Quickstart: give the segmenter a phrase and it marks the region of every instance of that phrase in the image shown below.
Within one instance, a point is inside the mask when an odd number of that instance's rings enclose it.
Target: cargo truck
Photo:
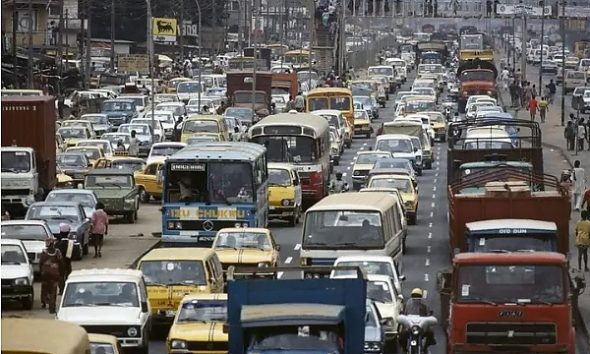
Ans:
[[[329,354],[335,353],[356,354],[364,352],[366,277],[360,269],[355,267],[307,267],[314,268],[312,272],[328,274],[334,270],[357,270],[357,278],[336,279],[324,278],[300,279],[256,279],[256,269],[252,273],[252,278],[233,280],[228,270],[228,323],[223,330],[229,333],[229,353],[234,354],[272,352],[272,353]],[[266,278],[268,273],[293,272],[302,273],[303,267],[259,268]],[[234,270],[240,274],[247,273],[246,269]]]
[[[2,98],[1,132],[2,158],[1,180],[2,204],[13,213],[20,214],[31,204],[36,201],[41,200],[56,186],[56,140],[55,136],[56,122],[55,102],[52,96],[8,96]]]
[[[565,255],[553,252],[515,252],[511,253],[463,253],[455,256],[452,263],[452,272],[438,274],[438,286],[440,293],[442,322],[446,324],[447,344],[447,354],[469,354],[492,353],[512,354],[529,353],[565,353],[572,354],[576,353],[575,330],[572,324],[572,313],[579,294],[584,286],[581,277],[571,284],[568,280],[568,264]]]
[[[462,51],[460,54],[461,65],[457,68],[457,77],[460,84],[459,92],[458,109],[460,113],[465,113],[467,98],[472,95],[487,95],[495,98],[497,96],[496,83],[498,72],[493,62],[493,51]],[[491,54],[491,58],[488,56]]]
[[[252,108],[252,94],[253,96],[252,86],[255,85],[254,95],[255,99],[254,108],[258,119],[264,118],[270,114],[271,110],[272,76],[273,74],[269,72],[256,72],[255,76],[253,71],[238,71],[227,73],[227,94],[230,107],[243,107]]]
[[[449,218],[449,242],[452,253],[467,252],[549,251],[562,253],[567,256],[569,252],[569,228],[570,202],[567,190],[559,184],[558,179],[552,176],[529,173],[518,168],[496,169],[474,173],[467,178],[463,178],[450,184],[448,188]],[[531,180],[533,185],[543,185],[544,191],[531,191]]]

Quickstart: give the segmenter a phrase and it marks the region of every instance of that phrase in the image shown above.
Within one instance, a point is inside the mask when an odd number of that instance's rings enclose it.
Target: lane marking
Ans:
[[[433,218],[434,214],[434,213],[432,210],[430,213],[430,218]]]
[[[430,231],[428,234],[428,239],[431,239],[432,238],[432,234]]]
[[[278,278],[281,279],[284,273],[285,272],[280,271],[282,272],[278,272],[277,275]]]
[[[437,165],[436,170],[437,171],[441,170],[440,169]]]
[[[436,191],[437,189],[437,187],[435,186],[433,186],[433,191]]]
[[[436,199],[436,194],[433,194],[432,197],[432,199]]]
[[[435,202],[432,202],[431,205],[432,208],[436,207],[435,206]]]
[[[427,246],[427,253],[431,253],[431,246],[429,246],[431,245]]]
[[[354,165],[354,161],[351,161],[350,164],[351,166]]]
[[[436,174],[435,172],[435,177],[438,177],[439,175],[438,171]]]
[[[347,170],[350,170],[352,168],[349,166],[348,165]]]
[[[433,223],[431,221],[429,224],[429,228],[432,228],[433,227]]]
[[[426,258],[425,263],[425,267],[429,267],[430,265],[430,259],[428,258]]]
[[[433,181],[434,185],[435,184],[437,183],[437,179],[436,177]]]
[[[429,277],[428,273],[425,273],[424,276],[424,281],[427,282],[429,281]]]
[[[364,144],[363,142],[363,146],[367,146],[369,144],[365,142]]]
[[[423,290],[423,298],[426,299],[428,295],[428,291],[427,290]]]
[[[285,264],[290,264],[292,262],[293,258],[294,257],[287,257],[285,261]]]
[[[301,244],[295,244],[294,249],[295,251],[299,251],[301,247]]]
[[[344,171],[342,175],[344,176],[342,177],[344,177],[348,176],[347,175],[346,171],[345,173]]]

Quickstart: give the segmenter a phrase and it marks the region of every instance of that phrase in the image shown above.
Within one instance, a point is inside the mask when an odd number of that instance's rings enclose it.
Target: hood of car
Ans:
[[[2,264],[2,268],[1,277],[3,279],[15,279],[19,278],[28,277],[30,273],[30,267],[25,263],[19,264],[14,265],[10,264]]]
[[[71,322],[81,325],[135,325],[139,324],[141,312],[139,307],[100,306],[99,306],[75,306],[71,307],[61,307],[58,312],[57,319],[59,320]]]
[[[64,220],[55,220],[51,219],[46,221],[53,235],[54,234],[58,234],[60,233],[59,226],[61,223],[64,223]],[[70,226],[71,233],[72,232],[76,232],[81,225],[81,223],[79,222],[72,222],[66,221]]]

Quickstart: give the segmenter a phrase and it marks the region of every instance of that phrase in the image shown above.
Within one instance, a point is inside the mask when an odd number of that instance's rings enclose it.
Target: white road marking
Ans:
[[[425,273],[424,276],[424,281],[427,282],[429,281],[429,277],[428,273]]]
[[[345,171],[343,174],[343,177],[346,177],[347,173]]]
[[[551,148],[550,151],[553,152],[554,152],[554,149]]]
[[[347,166],[347,170],[350,170],[351,169],[350,165],[348,168]]]
[[[367,146],[368,145],[365,141],[365,143],[363,143],[363,146]]]
[[[437,183],[437,179],[435,178],[433,181],[434,185],[435,184]]]
[[[432,199],[436,199],[436,194],[433,194],[432,197]]]
[[[438,177],[439,175],[438,171],[436,174],[435,172],[435,177]]]
[[[354,161],[352,161],[351,160],[350,165],[354,165]]]
[[[433,224],[434,223],[429,223],[429,228],[432,228]]]
[[[435,206],[435,202],[432,202],[431,205],[432,208],[436,207]]]
[[[432,210],[430,213],[430,218],[433,218],[434,214],[434,213]]]
[[[366,147],[362,146],[358,149],[360,150],[364,150],[364,148]]]
[[[285,272],[278,272],[277,275],[278,278],[281,279],[284,273]]]
[[[428,294],[428,291],[427,290],[423,290],[423,299],[426,299]]]
[[[295,251],[299,251],[301,247],[301,244],[295,244],[294,249]]]
[[[432,234],[430,231],[428,234],[428,239],[431,239],[432,238]]]
[[[437,189],[437,187],[435,186],[433,186],[433,191],[436,191]]]
[[[431,245],[427,246],[427,253],[431,253],[431,246],[429,246]]]
[[[285,264],[290,264],[292,262],[293,258],[294,257],[287,257],[285,261]]]
[[[437,171],[441,170],[440,169],[437,165],[436,170]]]
[[[430,259],[428,258],[426,258],[425,265],[425,267],[429,267],[430,265]]]

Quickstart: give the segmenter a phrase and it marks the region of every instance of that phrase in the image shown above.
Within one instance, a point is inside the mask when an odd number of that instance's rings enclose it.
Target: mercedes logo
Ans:
[[[212,221],[211,220],[207,220],[203,222],[202,225],[203,230],[208,231],[212,231],[214,227],[214,225]]]

